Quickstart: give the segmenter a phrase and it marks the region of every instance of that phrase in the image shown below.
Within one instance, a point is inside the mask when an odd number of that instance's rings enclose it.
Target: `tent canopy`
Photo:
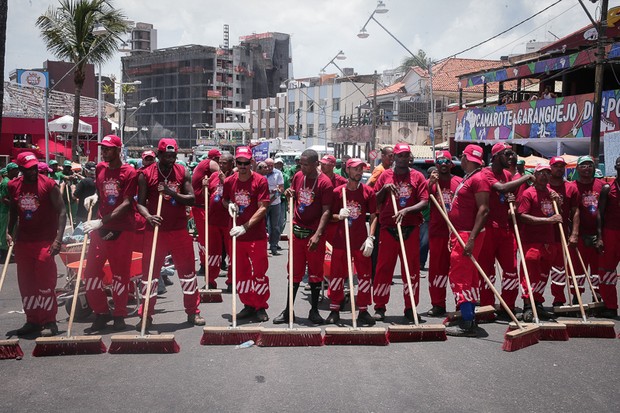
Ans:
[[[69,133],[72,131],[74,119],[71,115],[66,115],[49,122],[48,127],[50,132]],[[92,126],[89,124],[79,119],[78,133],[92,134]]]

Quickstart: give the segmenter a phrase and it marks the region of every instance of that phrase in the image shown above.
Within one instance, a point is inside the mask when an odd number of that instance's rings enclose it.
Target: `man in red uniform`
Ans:
[[[548,185],[551,174],[551,167],[539,164],[536,168],[534,185],[525,190],[519,199],[518,214],[521,225],[519,229],[524,253],[524,262],[527,267],[537,312],[540,319],[545,320],[553,317],[552,313],[547,312],[543,307],[544,298],[543,296],[552,265],[557,255],[561,253],[561,248],[555,236],[555,229],[562,220],[561,214],[555,214],[552,199],[560,199],[557,194],[550,191]],[[523,320],[530,323],[533,319],[533,315],[526,280],[522,269],[521,274],[521,284],[523,292],[524,305]]]
[[[551,175],[549,181],[549,185],[550,189],[557,193],[560,201],[558,204],[562,218],[565,234],[569,234],[573,231],[569,226],[569,222],[572,225],[579,224],[571,221],[576,208],[576,202],[577,194],[575,188],[565,180],[565,173],[566,161],[561,157],[557,156],[550,159],[550,165]],[[560,249],[560,253],[555,255],[555,260],[552,264],[550,275],[551,283],[551,293],[553,297],[553,306],[561,306],[565,304],[566,300],[565,294],[566,280],[566,273],[564,253]],[[555,238],[561,248],[561,235],[559,229],[555,225]],[[572,265],[577,266],[576,262]]]
[[[432,203],[430,207],[429,240],[430,260],[428,281],[432,307],[427,314],[434,317],[444,316],[446,310],[446,294],[450,261],[450,252],[448,248],[450,233],[448,227],[440,213]],[[449,213],[451,209],[455,190],[463,179],[450,173],[453,166],[451,154],[447,151],[437,152],[435,163],[437,170],[431,173],[428,183],[429,193],[438,198],[437,184],[442,197],[437,200],[445,205],[445,210]]]
[[[347,179],[340,175],[334,173],[334,169],[336,165],[336,158],[332,155],[325,155],[320,161],[320,168],[322,173],[328,178],[329,178],[334,188],[343,185],[347,183]]]
[[[331,217],[331,208],[333,196],[333,187],[329,179],[323,173],[318,173],[317,168],[319,161],[317,152],[308,148],[302,154],[300,160],[300,171],[293,176],[290,188],[285,191],[286,198],[294,197],[293,239],[289,241],[289,248],[293,248],[293,274],[289,274],[289,282],[293,281],[293,301],[307,267],[308,267],[309,284],[311,288],[311,308],[308,318],[313,324],[323,324],[324,320],[318,310],[318,305],[323,277],[323,267],[325,252],[325,242],[324,233],[327,224]],[[286,309],[272,321],[276,324],[289,323],[289,303],[287,299]]]
[[[40,332],[42,336],[46,337],[58,334],[58,328],[56,323],[57,305],[55,291],[57,276],[55,257],[59,252],[66,222],[65,209],[57,183],[53,180],[38,173],[38,160],[32,152],[22,152],[17,157],[16,162],[22,175],[8,182],[9,203],[9,220],[6,233],[7,245],[11,245],[13,241],[12,236],[15,225],[18,225],[16,236],[15,253],[18,283],[22,299],[23,309],[26,315],[26,323],[15,332],[19,336]]]
[[[489,195],[491,188],[489,181],[483,176],[481,171],[484,164],[482,147],[471,144],[465,148],[461,157],[461,166],[466,174],[461,183],[457,186],[452,201],[452,206],[449,213],[449,218],[465,245],[465,249],[461,246],[454,234],[450,234],[450,261],[449,278],[452,291],[455,297],[456,306],[461,312],[462,316],[458,326],[446,328],[446,334],[453,336],[459,336],[476,337],[475,306],[480,294],[480,276],[469,256],[479,259],[484,241],[486,220],[489,210]]]
[[[617,274],[617,267],[620,261],[620,184],[618,180],[620,176],[620,156],[615,160],[615,168],[617,175],[613,182],[602,191],[600,202],[600,210],[601,218],[598,223],[602,229],[603,239],[601,246],[604,250],[604,254],[601,260],[601,276],[600,293],[606,308],[601,312],[600,316],[608,318],[616,318],[618,310],[618,299],[616,287],[618,275]]]
[[[266,225],[265,216],[270,203],[269,187],[265,177],[251,170],[252,152],[249,147],[237,147],[235,157],[237,172],[224,180],[223,197],[223,203],[232,217],[236,216],[236,225],[230,231],[230,237],[237,237],[236,250],[237,278],[236,288],[244,307],[237,315],[237,319],[245,319],[254,316],[261,322],[269,320],[266,310],[270,295],[269,280],[266,274],[268,267]]]
[[[397,222],[401,223],[405,249],[408,254],[409,271],[414,292],[414,298],[417,305],[419,296],[419,227],[423,220],[421,212],[428,204],[427,184],[423,175],[414,169],[408,167],[412,152],[406,143],[399,143],[394,148],[395,169],[390,169],[383,172],[378,179],[374,187],[377,195],[377,204],[380,208],[379,222],[381,226],[379,240],[379,251],[377,267],[373,285],[373,297],[375,304],[375,313],[374,318],[381,321],[385,320],[386,306],[389,301],[391,285],[397,258],[401,258],[401,277],[403,281],[404,315],[408,320],[413,321],[413,313],[406,280],[406,272],[403,264],[400,244],[398,239]],[[391,197],[393,193],[396,198],[398,210],[394,211]]]
[[[590,270],[590,274],[593,285],[597,290],[599,281],[598,273],[599,269],[599,255],[602,251],[602,246],[599,242],[602,238],[602,234],[599,230],[597,222],[600,218],[598,205],[601,192],[605,183],[599,179],[594,178],[594,162],[591,156],[580,156],[577,162],[578,179],[570,183],[577,192],[576,201],[577,208],[572,220],[579,222],[575,225],[569,239],[570,247],[577,247],[585,264]],[[580,264],[574,267],[581,295],[584,291],[585,270]]]
[[[351,256],[358,279],[358,290],[356,303],[359,311],[357,322],[363,326],[371,326],[375,324],[375,320],[366,309],[372,304],[371,289],[372,284],[371,275],[371,256],[374,246],[374,231],[377,219],[376,212],[376,196],[374,190],[361,182],[365,164],[361,159],[351,158],[346,163],[348,182],[335,188],[332,210],[332,221],[337,223],[332,244],[331,278],[329,286],[330,306],[331,311],[326,320],[326,324],[336,324],[340,321],[339,311],[344,298],[344,286],[348,277],[346,242],[343,221],[349,226]],[[343,188],[346,188],[347,206],[343,206]],[[370,230],[366,225],[366,214],[370,214]]]
[[[514,309],[516,299],[518,295],[519,281],[516,268],[516,243],[509,215],[508,198],[513,198],[513,193],[524,183],[533,178],[530,174],[514,180],[508,170],[508,157],[512,156],[512,151],[510,146],[504,143],[497,143],[492,148],[492,162],[491,166],[482,170],[482,176],[488,180],[492,188],[489,200],[489,213],[486,223],[483,249],[484,253],[480,257],[480,265],[494,284],[496,279],[495,262],[496,258],[503,270],[501,291],[502,297],[510,308]],[[486,284],[481,288],[480,305],[495,305],[495,297]],[[498,312],[499,317],[504,319],[508,316],[501,308]]]
[[[124,319],[127,315],[127,304],[129,292],[130,270],[134,237],[134,217],[132,203],[137,187],[137,175],[135,170],[130,164],[123,164],[120,157],[122,144],[121,139],[113,134],[103,138],[100,144],[103,161],[96,166],[96,194],[84,199],[84,207],[88,210],[100,199],[97,218],[86,222],[83,230],[90,235],[90,243],[84,277],[87,301],[97,317],[91,326],[91,331],[95,332],[105,329],[113,316],[113,328],[117,331],[125,330],[126,326]],[[111,317],[106,293],[103,287],[103,269],[107,259],[113,275],[112,290],[114,309]]]
[[[183,293],[185,310],[188,323],[194,325],[204,325],[205,321],[200,315],[199,307],[200,299],[195,271],[193,243],[187,229],[186,207],[194,204],[194,196],[189,173],[182,165],[175,163],[178,150],[177,142],[173,139],[165,138],[159,141],[157,154],[159,161],[140,171],[138,177],[138,209],[147,222],[144,241],[142,266],[143,272],[142,294],[146,295],[148,273],[153,241],[153,229],[156,225],[160,226],[154,263],[154,274],[159,274],[167,253],[171,254],[177,271]],[[151,327],[155,304],[157,300],[158,277],[154,276],[152,281],[150,302],[148,313],[147,328]],[[156,215],[159,195],[161,192],[163,196],[161,215]],[[138,330],[142,327],[140,322],[135,326]]]

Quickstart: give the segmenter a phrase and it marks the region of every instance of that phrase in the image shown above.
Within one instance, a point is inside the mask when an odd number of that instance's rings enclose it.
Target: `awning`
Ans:
[[[73,132],[72,131],[74,119],[71,115],[66,115],[52,121],[48,122],[48,127],[50,132],[67,133]],[[89,124],[79,119],[78,133],[92,134],[92,126]]]

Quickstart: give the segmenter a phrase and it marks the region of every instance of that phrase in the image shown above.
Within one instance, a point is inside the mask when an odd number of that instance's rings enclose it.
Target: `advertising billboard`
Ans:
[[[40,87],[47,88],[49,83],[49,76],[47,71],[35,70],[31,70],[17,69],[17,83],[23,85]]]

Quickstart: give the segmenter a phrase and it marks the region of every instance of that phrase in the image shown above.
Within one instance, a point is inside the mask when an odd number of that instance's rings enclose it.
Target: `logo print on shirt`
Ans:
[[[246,190],[238,190],[240,191],[236,191],[234,196],[235,202],[239,208],[239,214],[241,215],[244,211],[246,207],[250,205],[250,202],[251,198],[250,193]]]
[[[361,206],[358,202],[354,200],[351,200],[347,202],[347,208],[349,209],[350,213],[349,217],[348,218],[348,225],[351,226],[353,222],[353,220],[357,219],[362,215],[361,212]]]
[[[599,193],[598,192],[590,191],[586,191],[582,196],[582,203],[585,208],[592,214],[596,214],[598,206]]]
[[[409,182],[400,182],[398,183],[397,184],[397,188],[399,199],[399,206],[401,207],[405,207],[407,203],[407,201],[411,196],[412,192],[412,188]]]
[[[299,212],[303,212],[306,207],[311,205],[314,201],[314,193],[310,188],[306,188],[304,187],[298,191],[299,202],[299,206],[298,208]]]
[[[554,215],[554,211],[553,206],[551,200],[547,199],[544,199],[540,201],[540,207],[543,214],[548,217]]]
[[[34,213],[40,205],[40,203],[37,195],[30,193],[25,193],[20,196],[18,202],[19,208],[23,211],[25,220],[29,220],[32,219]]]
[[[442,188],[441,191],[442,199],[445,206],[447,212],[450,212],[451,210],[453,198],[453,193],[447,188]]]
[[[220,202],[221,198],[223,194],[223,186],[220,182],[220,184],[218,184],[214,192],[213,202]]]
[[[168,181],[163,183],[171,190],[176,193],[179,193],[179,188],[180,186],[178,182],[174,181]],[[165,200],[169,200],[172,205],[176,205],[176,201],[172,196],[164,194],[164,196],[163,196]]]
[[[103,189],[104,197],[108,205],[115,205],[120,195],[120,184],[115,178],[110,178],[103,181]]]

